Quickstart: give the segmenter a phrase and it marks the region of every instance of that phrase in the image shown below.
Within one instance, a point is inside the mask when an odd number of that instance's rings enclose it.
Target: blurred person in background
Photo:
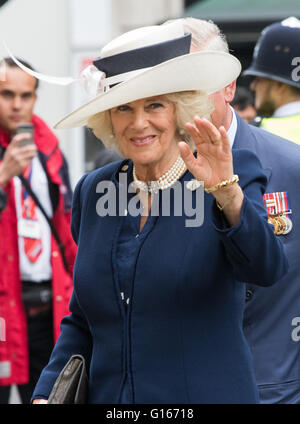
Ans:
[[[37,96],[38,80],[24,72],[11,59],[4,60],[5,70],[5,77],[0,83],[0,147],[1,151],[0,172],[0,195],[2,200],[0,222],[0,315],[5,323],[4,342],[0,342],[0,404],[8,403],[11,385],[17,385],[23,403],[28,403],[34,387],[42,369],[47,362],[55,341],[58,337],[60,320],[68,313],[68,304],[72,290],[72,273],[76,250],[70,231],[70,211],[72,195],[69,179],[67,164],[58,145],[58,139],[42,119],[33,114]],[[31,134],[16,134],[20,123],[33,123],[34,143],[25,145]],[[36,195],[53,226],[52,231],[46,218],[30,194],[30,187]],[[29,188],[24,186],[21,180],[28,182]],[[27,66],[32,67],[21,60]]]
[[[94,162],[94,169],[96,169],[104,166],[109,163],[119,161],[121,158],[119,154],[115,151],[111,149],[105,147],[101,149],[99,153],[98,153]]]
[[[270,222],[274,227],[275,234],[283,242],[289,263],[289,271],[277,284],[267,289],[247,284],[245,296],[246,300],[244,315],[244,331],[253,355],[256,376],[261,403],[300,403],[300,380],[299,375],[300,353],[300,264],[299,260],[300,242],[300,147],[296,144],[248,124],[240,118],[230,105],[235,95],[235,80],[223,89],[210,95],[214,103],[214,110],[211,115],[211,121],[218,129],[222,124],[227,131],[233,150],[245,148],[257,154],[268,178],[264,199]],[[191,52],[210,50],[228,52],[228,46],[225,37],[213,22],[190,18],[178,19],[184,26],[186,31],[192,34]],[[268,257],[267,250],[264,257]]]
[[[300,20],[291,17],[279,22],[275,23],[265,28],[262,33],[255,47],[252,63],[250,67],[244,71],[244,75],[254,76],[255,78],[251,85],[251,89],[255,92],[255,106],[260,117],[256,119],[256,125],[261,127],[271,132],[294,142],[300,145],[300,50],[299,46],[300,34]]]
[[[246,122],[251,123],[254,119],[256,116],[256,111],[254,105],[254,97],[251,91],[249,90],[245,87],[241,86],[237,86],[236,89],[235,95],[233,100],[231,103],[232,107],[236,110],[240,117],[246,121]]]

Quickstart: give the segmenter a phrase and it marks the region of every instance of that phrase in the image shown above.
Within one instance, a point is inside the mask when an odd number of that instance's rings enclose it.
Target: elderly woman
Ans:
[[[85,105],[62,120],[56,127],[65,128],[86,124],[109,146],[113,146],[127,159],[106,166],[83,177],[77,185],[73,199],[72,231],[78,250],[74,273],[74,290],[70,305],[71,314],[62,320],[60,336],[47,366],[42,373],[33,395],[34,403],[46,403],[56,379],[71,355],[80,353],[86,360],[89,379],[88,403],[187,403],[257,403],[258,399],[250,353],[242,332],[242,318],[245,291],[244,282],[253,283],[260,281],[263,286],[271,285],[286,272],[287,266],[281,244],[275,237],[263,206],[262,197],[266,181],[258,159],[249,151],[232,151],[224,128],[215,128],[208,119],[212,110],[206,93],[216,91],[236,78],[240,69],[238,61],[227,53],[211,52],[188,54],[190,38],[177,23],[162,27],[141,28],[119,37],[103,49],[101,58],[94,61],[95,67],[106,74],[90,69],[93,78],[98,75],[102,92]],[[196,208],[203,206],[204,220],[202,225],[188,226],[185,207],[178,215],[178,203],[186,201],[171,194],[175,185],[189,192]],[[170,215],[162,213],[164,195],[170,193]],[[130,213],[130,203],[134,198],[137,209],[140,201],[140,214]],[[125,191],[128,198],[120,200],[120,193]],[[196,200],[204,195],[204,205]],[[158,200],[159,205],[153,214],[154,203]]]

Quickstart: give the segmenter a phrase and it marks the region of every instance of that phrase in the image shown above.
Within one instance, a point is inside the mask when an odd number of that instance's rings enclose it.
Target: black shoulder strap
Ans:
[[[2,160],[6,149],[1,145],[0,146],[0,159]]]
[[[46,160],[45,155],[44,155],[39,151],[38,150],[37,154],[44,171],[47,178],[49,191],[50,199],[52,206],[53,211],[55,211],[58,205],[59,201],[59,189],[57,185],[52,182],[47,169],[46,164]]]
[[[59,247],[62,257],[64,265],[65,268],[67,272],[69,272],[68,265],[65,254],[64,247],[54,226],[53,223],[47,214],[36,195],[33,191],[29,183],[24,177],[23,175],[18,176],[21,181],[27,192],[32,198],[41,211],[45,217],[51,229],[53,235]]]

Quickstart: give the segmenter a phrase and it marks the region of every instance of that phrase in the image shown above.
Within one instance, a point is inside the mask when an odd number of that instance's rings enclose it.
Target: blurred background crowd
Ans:
[[[0,38],[5,41],[14,55],[25,58],[38,71],[48,75],[78,77],[79,73],[93,58],[98,56],[102,46],[115,37],[124,32],[140,26],[159,24],[168,19],[186,16],[213,20],[225,34],[232,54],[238,57],[244,69],[250,65],[255,44],[263,28],[272,23],[290,16],[300,17],[299,0],[288,0],[283,3],[279,0],[268,0],[260,1],[232,0],[225,2],[218,0],[154,0],[150,2],[142,0],[60,0],[2,0],[0,11]],[[70,175],[73,187],[83,173],[94,169],[96,159],[100,154],[102,144],[87,130],[81,128],[70,131],[57,131],[60,141],[60,145],[69,163],[71,163]],[[36,112],[51,126],[70,111],[86,101],[86,92],[77,83],[67,87],[59,87],[41,82]],[[237,82],[242,87],[249,89],[250,77],[240,77]],[[6,57],[7,53],[1,42],[0,49],[0,57]],[[251,94],[247,95],[251,104]]]

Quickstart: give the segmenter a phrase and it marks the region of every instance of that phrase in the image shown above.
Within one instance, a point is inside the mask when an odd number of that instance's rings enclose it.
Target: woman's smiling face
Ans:
[[[110,113],[113,130],[124,156],[130,158],[136,166],[154,166],[157,164],[161,170],[170,167],[178,155],[178,151],[177,142],[175,137],[177,125],[176,124],[176,114],[175,105],[168,100],[164,95],[141,99],[111,109]]]

